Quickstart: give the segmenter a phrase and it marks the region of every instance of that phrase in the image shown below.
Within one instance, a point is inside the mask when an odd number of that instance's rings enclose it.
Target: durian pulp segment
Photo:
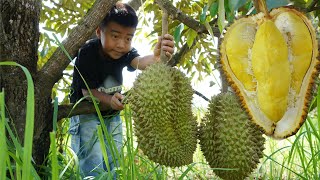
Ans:
[[[278,15],[275,19],[275,23],[277,27],[281,32],[284,36],[287,42],[289,49],[289,60],[291,68],[292,73],[291,86],[296,94],[299,94],[302,82],[309,67],[312,59],[312,42],[310,33],[308,28],[302,19],[297,15],[292,12],[286,12]]]
[[[251,62],[250,57],[250,51],[253,45],[254,40],[256,31],[256,24],[255,24],[247,19],[246,18],[247,22],[238,21],[240,22],[232,28],[229,33],[228,40],[226,43],[226,50],[229,64],[233,72],[239,81],[241,81],[245,89],[249,91],[255,91],[256,85],[254,81],[253,75],[250,63]]]
[[[278,122],[283,116],[287,109],[289,89],[290,87],[291,75],[289,67],[288,56],[288,50],[286,42],[282,34],[271,20],[266,19],[259,27],[255,37],[255,41],[253,45],[252,52],[252,67],[254,75],[257,81],[257,97],[259,106],[264,113],[268,118],[274,122]]]
[[[304,121],[307,111],[305,108],[310,98],[310,92],[311,84],[314,80],[313,74],[315,73],[316,67],[319,63],[317,59],[318,53],[318,43],[316,37],[315,31],[312,26],[311,22],[309,21],[305,15],[293,9],[286,9],[282,8],[273,10],[270,14],[274,17],[276,25],[282,32],[281,28],[285,25],[280,26],[280,24],[285,22],[289,23],[286,28],[288,33],[284,35],[292,35],[291,36],[291,44],[288,43],[289,49],[291,46],[291,53],[289,50],[289,56],[292,56],[292,58],[289,57],[290,62],[292,67],[297,68],[292,73],[291,91],[294,92],[293,107],[289,107],[289,108],[284,117],[280,122],[278,122],[274,132],[274,138],[282,138],[285,136],[289,136],[297,132]],[[289,119],[294,119],[295,116],[296,118],[294,121]],[[288,39],[287,36],[284,38]],[[298,89],[297,91],[294,89]]]

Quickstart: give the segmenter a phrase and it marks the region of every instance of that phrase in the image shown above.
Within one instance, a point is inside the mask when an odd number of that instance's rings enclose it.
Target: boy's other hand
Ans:
[[[174,52],[174,45],[173,36],[169,34],[165,34],[163,37],[163,39],[160,35],[158,38],[158,41],[155,47],[154,51],[154,55],[157,61],[160,61],[160,54],[161,50],[164,51],[165,51],[165,55],[170,59],[171,59],[172,55]],[[161,47],[162,45],[162,49]]]
[[[117,93],[114,94],[111,99],[110,105],[112,109],[116,110],[120,110],[124,109],[124,105],[120,102],[124,99],[124,96],[121,94],[117,92]]]

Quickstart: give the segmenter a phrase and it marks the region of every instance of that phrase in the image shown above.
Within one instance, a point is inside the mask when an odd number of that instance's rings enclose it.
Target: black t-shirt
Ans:
[[[137,50],[133,48],[133,49],[119,59],[114,60],[107,56],[103,55],[102,47],[99,39],[95,39],[88,41],[85,45],[80,48],[75,64],[88,85],[90,89],[106,89],[122,85],[123,81],[122,72],[123,68],[127,66],[128,71],[133,71],[135,70],[130,64],[133,59],[138,56]],[[83,97],[82,90],[80,89],[87,89],[84,82],[80,76],[78,71],[74,68],[72,87],[70,99],[71,103],[75,103],[76,102]]]

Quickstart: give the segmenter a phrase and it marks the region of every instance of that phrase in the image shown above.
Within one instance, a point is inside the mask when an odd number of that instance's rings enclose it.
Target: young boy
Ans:
[[[174,46],[173,37],[167,33],[162,40],[160,37],[152,55],[140,57],[136,50],[131,47],[131,42],[135,32],[138,21],[136,14],[133,8],[126,4],[118,2],[109,12],[96,30],[97,39],[91,40],[80,49],[75,63],[81,74],[84,78],[94,96],[104,105],[110,108],[111,111],[102,112],[107,130],[111,134],[119,152],[122,146],[122,126],[120,117],[118,112],[125,107],[121,102],[125,97],[120,93],[123,79],[122,70],[125,66],[130,71],[137,69],[143,70],[149,65],[159,61],[160,57],[160,50],[165,51],[167,56],[170,58],[174,51]],[[80,170],[83,176],[95,176],[107,169],[102,154],[99,141],[97,137],[97,127],[100,123],[97,114],[86,114],[86,115],[72,116],[69,131],[72,136],[71,144],[72,148],[78,156],[79,160]],[[75,103],[83,97],[90,95],[77,70],[75,68],[73,76],[71,102]],[[114,167],[118,166],[118,162],[113,162],[110,150],[107,146],[108,152],[109,168],[114,171]],[[115,89],[115,92],[110,92],[110,88]]]

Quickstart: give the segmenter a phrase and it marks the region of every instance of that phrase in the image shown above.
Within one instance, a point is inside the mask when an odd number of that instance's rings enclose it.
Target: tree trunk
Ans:
[[[41,6],[41,0],[1,0],[0,27],[0,35],[1,39],[0,48],[0,52],[1,56],[0,61],[14,61],[26,67],[34,78],[37,71],[37,58],[39,35],[39,18]],[[25,76],[21,69],[14,67],[9,67],[8,66],[0,68],[1,89],[4,88],[5,94],[5,100],[8,111],[6,113],[10,120],[11,127],[15,129],[20,142],[23,143],[25,122],[26,120],[26,105],[27,83]],[[38,163],[42,163],[49,148],[49,133],[52,127],[51,92],[51,87],[41,87],[35,86],[35,128],[34,133],[33,156],[34,160]],[[33,79],[36,85],[37,79]]]

